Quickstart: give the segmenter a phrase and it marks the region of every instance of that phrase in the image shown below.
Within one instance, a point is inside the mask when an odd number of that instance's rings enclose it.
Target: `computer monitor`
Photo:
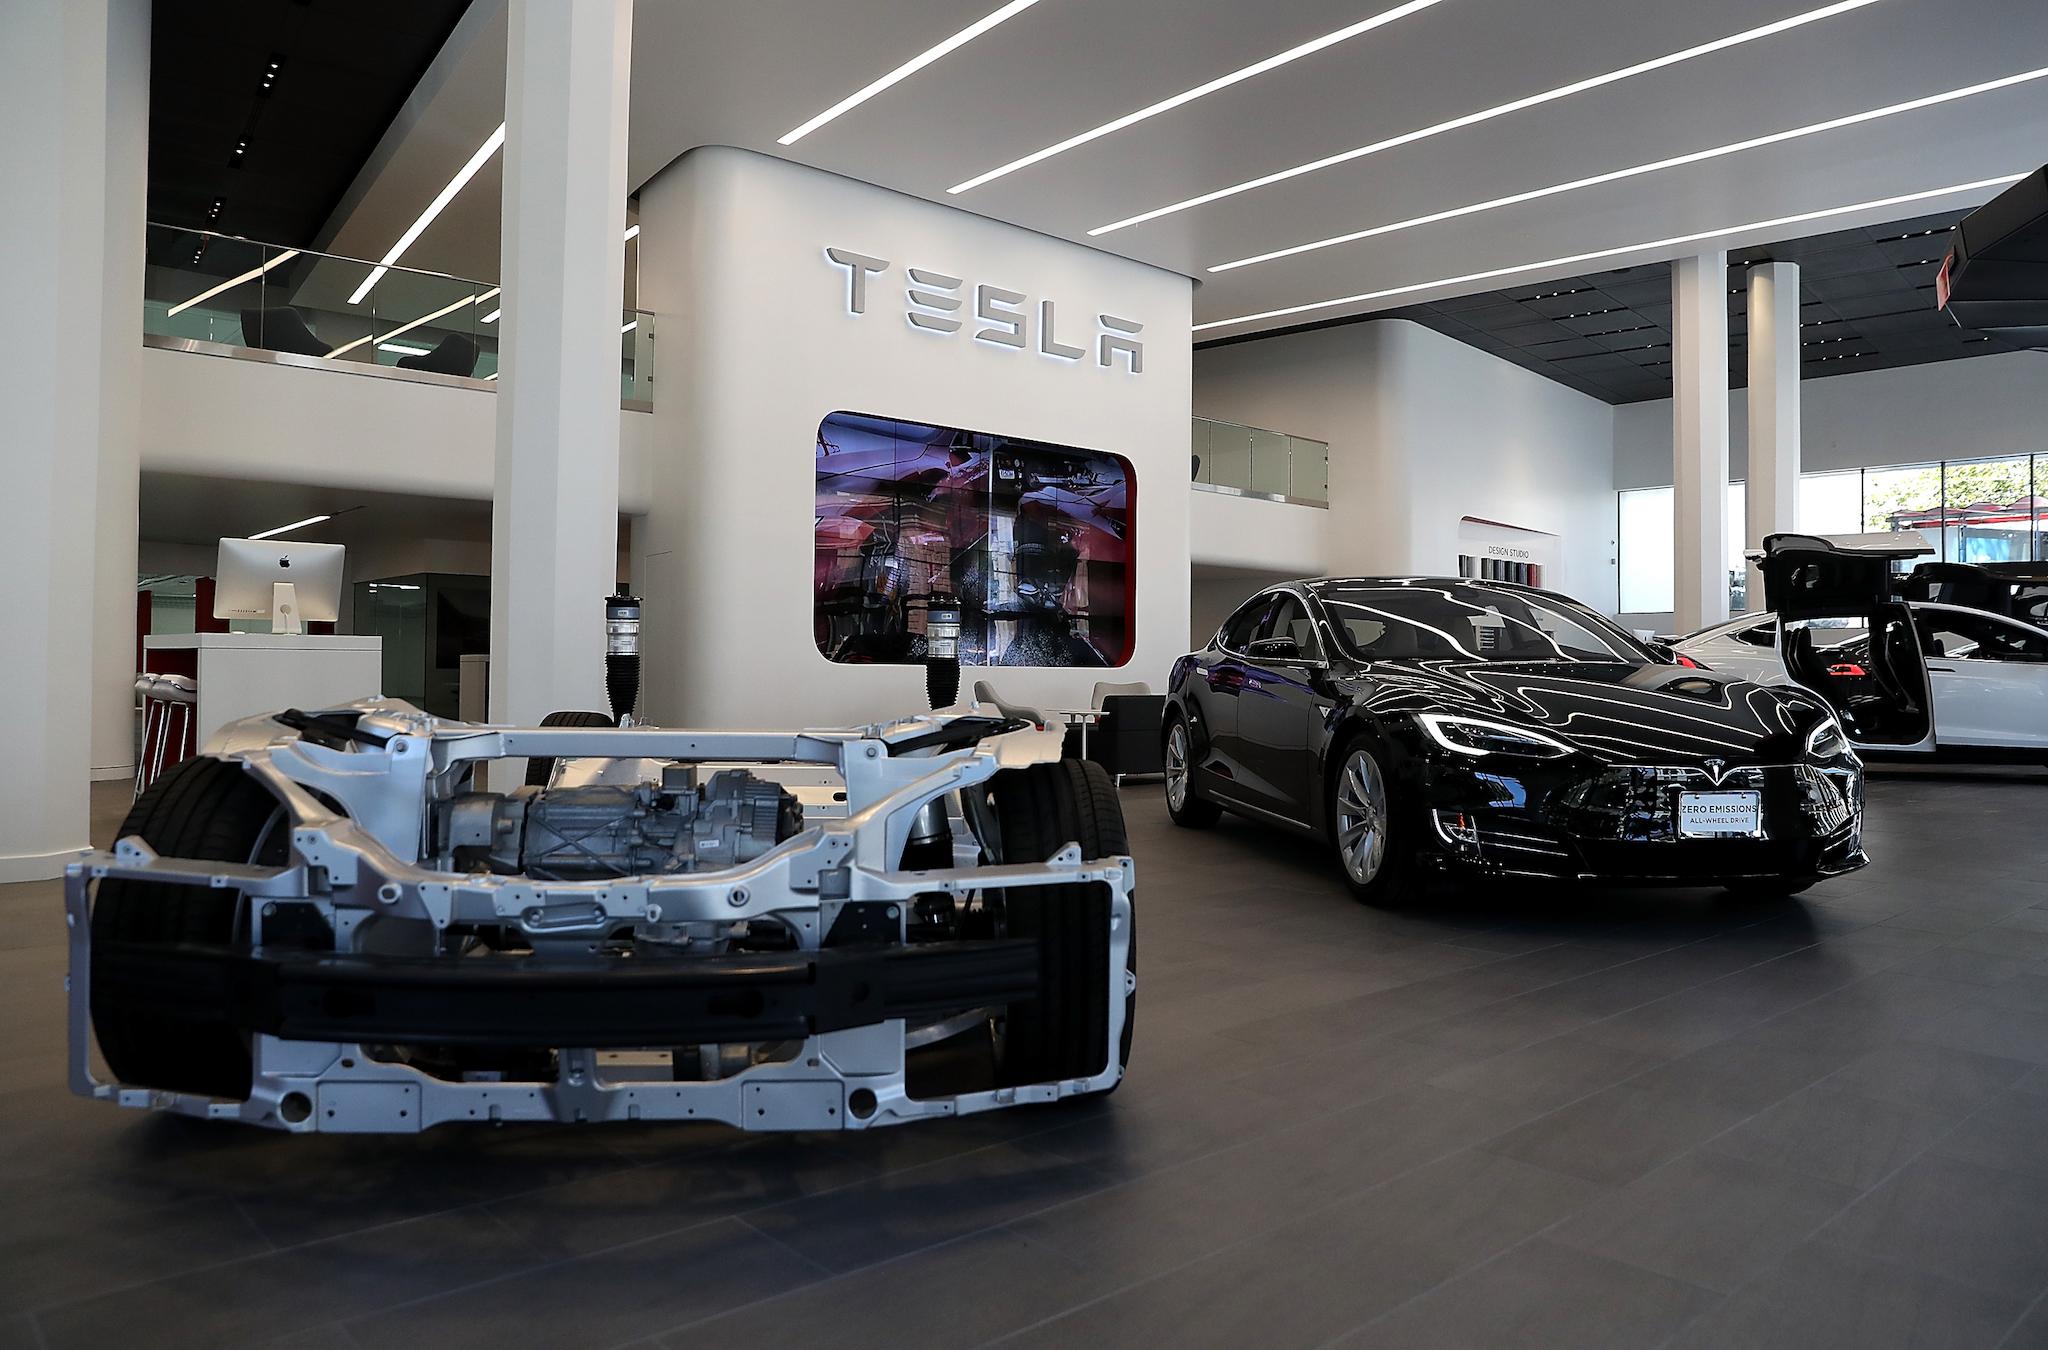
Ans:
[[[259,539],[222,538],[219,545],[214,611],[215,618],[270,618],[274,633],[301,633],[305,622],[332,621],[338,618],[345,549],[343,545]]]

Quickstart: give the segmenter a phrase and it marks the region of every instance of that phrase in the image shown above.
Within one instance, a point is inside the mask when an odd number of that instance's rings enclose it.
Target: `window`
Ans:
[[[2048,661],[2048,641],[2027,629],[1991,616],[1944,611],[1918,610],[1914,615],[1924,655],[1935,658],[2010,661]]]
[[[1314,626],[1300,600],[1290,593],[1281,593],[1263,631],[1263,637],[1292,638],[1299,653],[1306,658],[1315,659],[1320,657],[1320,648],[1313,631]]]
[[[1569,601],[1500,591],[1484,584],[1453,583],[1437,584],[1326,583],[1316,592],[1351,653],[1365,660],[1421,660],[1442,658],[1511,661],[1622,661],[1640,665],[1652,660],[1647,651],[1622,631],[1592,611]]]
[[[1624,490],[1618,494],[1617,558],[1619,571],[1619,611],[1625,613],[1662,613],[1675,608],[1675,492],[1670,486]],[[1729,483],[1724,501],[1724,565],[1728,570],[1732,611],[1743,608],[1746,492],[1744,483]]]
[[[1273,597],[1269,594],[1263,594],[1255,597],[1226,621],[1219,633],[1220,645],[1229,650],[1243,652],[1259,633],[1264,618],[1271,606]]]

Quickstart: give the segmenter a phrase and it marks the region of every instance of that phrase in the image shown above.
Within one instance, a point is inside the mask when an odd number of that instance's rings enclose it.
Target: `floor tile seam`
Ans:
[[[2034,1312],[2042,1307],[2044,1302],[2048,1302],[2048,1288],[2044,1290],[2023,1307],[1991,1350],[2002,1350],[2011,1343],[2014,1336]]]
[[[1397,1313],[1402,1309],[1422,1300],[1456,1280],[1465,1278],[1499,1262],[1532,1243],[1543,1239],[1553,1230],[1576,1217],[1575,1213],[1562,1216],[1538,1231],[1528,1234],[1477,1263],[1443,1279],[1365,1320],[1355,1324],[1320,1343],[1315,1350],[1329,1350],[1348,1337]],[[1692,1289],[1709,1296],[1718,1303],[1728,1297],[1720,1291],[1643,1267],[1621,1259],[1594,1253],[1579,1252],[1594,1260],[1608,1262]]]
[[[775,1247],[791,1255],[820,1275],[827,1278],[843,1273],[810,1256],[776,1235],[760,1227],[743,1215],[736,1215],[736,1221]]]
[[[1822,1233],[1851,1209],[1862,1203],[1877,1191],[1930,1152],[1937,1144],[1960,1128],[1988,1106],[1987,1101],[1974,1110],[1957,1118],[1948,1130],[1939,1135],[1866,1187],[1859,1188],[1854,1198],[1809,1230],[1793,1244],[1793,1251],[1819,1240]],[[1760,1269],[1737,1283],[1727,1294],[1731,1298],[1742,1292],[1766,1273],[1768,1269]],[[1718,1139],[1748,1123],[1746,1119],[1692,1146],[1694,1150]],[[1855,1252],[1858,1259],[1894,1266],[1901,1265],[1886,1258]],[[1978,1292],[1998,1293],[1966,1281],[1939,1276],[1954,1283]],[[1991,1168],[2001,1173],[2006,1169]]]
[[[1463,1145],[1428,1158],[1363,1187],[1347,1191],[1305,1209],[1293,1209],[1283,1217],[1214,1248],[1074,1304],[1032,1322],[976,1344],[975,1350],[984,1350],[1108,1300],[1179,1273],[1229,1252],[1261,1242],[1281,1228],[1331,1211],[1390,1186],[1464,1152],[1476,1151],[1476,1145]],[[1055,1250],[1015,1228],[1016,1223],[1051,1212],[1043,1210],[1036,1214],[1018,1216],[995,1226],[995,1230],[1010,1231],[1027,1244]],[[1520,1164],[1562,1177],[1569,1176],[1530,1162]],[[1447,1279],[1484,1264],[1483,1260],[1461,1268]]]
[[[571,1262],[612,1254],[730,1219],[745,1221],[746,1215],[835,1193],[870,1181],[952,1161],[1014,1141],[1000,1141],[909,1167],[865,1176],[800,1196],[752,1206],[702,1218],[624,1242],[539,1261],[512,1274],[496,1276],[409,1299],[343,1321],[354,1321],[436,1298],[500,1283],[508,1279],[529,1277]],[[370,1225],[296,1243],[273,1245],[268,1251],[207,1263],[171,1276],[127,1282],[80,1298],[60,1301],[35,1308],[38,1314],[66,1309],[165,1282],[379,1232],[411,1223],[480,1211],[502,1229],[516,1237],[518,1232],[491,1208],[506,1200],[524,1198],[578,1182],[564,1182],[504,1196],[491,1196],[444,1209]],[[660,1165],[659,1158],[604,1175],[615,1175]],[[235,1196],[222,1196],[240,1211],[241,1203]],[[760,1231],[750,1221],[745,1226]]]
[[[259,1243],[263,1244],[263,1249],[238,1256],[215,1260],[203,1260],[196,1264],[167,1274],[115,1284],[82,1296],[33,1305],[23,1310],[33,1316],[58,1311],[154,1285],[188,1278],[246,1262],[267,1259],[309,1244],[277,1244],[255,1223],[238,1197],[223,1193],[208,1198],[226,1203]],[[386,1224],[355,1231],[366,1232],[391,1225]]]

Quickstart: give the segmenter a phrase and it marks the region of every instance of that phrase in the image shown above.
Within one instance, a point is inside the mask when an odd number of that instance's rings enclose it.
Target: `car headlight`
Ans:
[[[1416,713],[1417,720],[1429,737],[1440,746],[1455,753],[1472,756],[1502,754],[1536,758],[1557,758],[1573,753],[1572,746],[1536,730],[1471,716],[1434,713]]]
[[[1850,751],[1849,742],[1838,720],[1831,714],[1826,716],[1809,731],[1805,743],[1806,753],[1810,758],[1828,760],[1839,758]]]

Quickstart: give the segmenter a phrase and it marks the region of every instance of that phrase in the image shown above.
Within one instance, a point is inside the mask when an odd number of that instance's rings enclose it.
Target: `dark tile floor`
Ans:
[[[1470,895],[1393,913],[1355,906],[1330,869],[1291,840],[1240,823],[1193,835],[1169,827],[1152,784],[1127,791],[1144,924],[1141,1013],[1131,1080],[1112,1100],[837,1138],[754,1138],[696,1128],[442,1130],[422,1137],[301,1139],[133,1114],[74,1100],[62,1086],[61,917],[52,885],[0,889],[0,1349],[265,1344],[337,1350],[388,1346],[1118,1345],[1703,1347],[2048,1347],[2048,777],[2037,773],[1879,774],[1872,786],[1869,870],[1786,903],[1744,907],[1707,893]],[[108,793],[102,838],[122,803]]]

